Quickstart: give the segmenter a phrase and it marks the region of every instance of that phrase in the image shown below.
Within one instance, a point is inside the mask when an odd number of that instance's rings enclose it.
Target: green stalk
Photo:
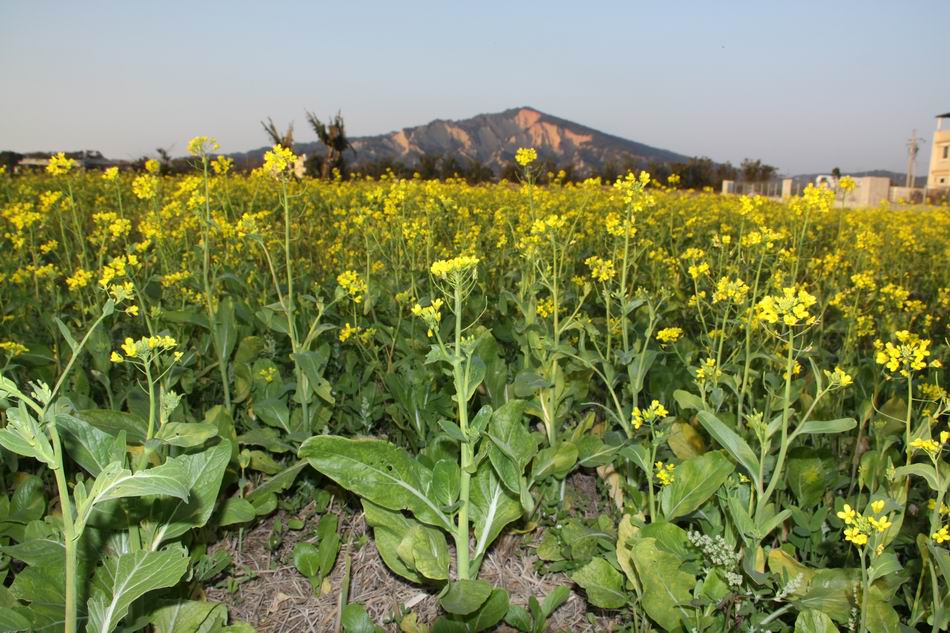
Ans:
[[[65,633],[76,633],[78,608],[77,601],[77,575],[78,571],[77,556],[78,536],[75,532],[73,511],[66,479],[63,460],[62,447],[55,422],[48,425],[55,457],[54,473],[62,513],[65,556],[65,596],[64,629]]]
[[[202,276],[205,298],[205,304],[212,336],[212,342],[218,358],[218,366],[226,409],[230,415],[232,411],[227,361],[224,357],[224,353],[216,325],[216,320],[212,302],[210,276],[210,229],[211,223],[210,200],[210,191],[208,169],[208,160],[206,155],[202,155],[205,215],[203,219],[203,247]]]
[[[473,446],[468,442],[462,442],[461,450],[460,498],[461,502],[455,536],[458,579],[469,579],[470,570],[469,533],[469,504],[471,475],[469,471],[473,460]],[[462,372],[461,349],[462,323],[462,300],[460,288],[457,283],[454,287],[455,323],[455,351],[454,366],[455,384],[459,423],[462,434],[467,437],[468,429],[468,421],[467,402],[464,397],[467,392],[467,376]]]
[[[782,430],[781,443],[778,458],[770,481],[765,493],[761,496],[757,505],[757,515],[762,511],[775,489],[781,476],[788,447],[788,432],[791,410],[790,400],[791,396],[792,369],[794,362],[794,333],[789,327],[788,331],[789,335],[786,368],[786,379],[782,418]]]

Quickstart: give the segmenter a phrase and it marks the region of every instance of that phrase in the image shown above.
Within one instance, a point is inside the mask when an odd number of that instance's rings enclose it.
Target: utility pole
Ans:
[[[914,129],[911,136],[906,142],[908,157],[908,164],[906,176],[905,187],[910,188],[915,187],[915,174],[916,160],[919,150],[919,141],[925,140],[916,136],[916,129]]]

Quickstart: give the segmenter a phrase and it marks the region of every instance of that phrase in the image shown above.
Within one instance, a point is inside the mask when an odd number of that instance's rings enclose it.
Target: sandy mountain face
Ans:
[[[529,107],[521,107],[494,114],[483,114],[464,120],[436,120],[424,125],[408,128],[382,135],[350,138],[357,155],[347,152],[347,160],[356,165],[386,159],[413,165],[424,155],[453,156],[463,162],[474,160],[497,171],[513,160],[516,150],[521,147],[535,147],[542,159],[552,159],[558,166],[571,164],[581,171],[601,169],[605,163],[626,164],[654,161],[663,163],[687,160],[686,156],[603,133],[588,127],[549,115]],[[298,143],[295,148],[298,153],[323,154],[324,148],[318,143]],[[263,150],[248,152],[247,158],[253,161],[254,155]]]

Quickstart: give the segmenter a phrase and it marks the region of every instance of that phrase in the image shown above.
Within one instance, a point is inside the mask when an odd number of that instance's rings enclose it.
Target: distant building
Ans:
[[[120,166],[126,164],[122,161],[112,160],[104,157],[99,151],[91,150],[86,150],[77,152],[67,152],[66,156],[76,161],[78,169],[105,169],[114,166]],[[17,163],[15,171],[31,170],[44,170],[49,163],[51,154],[28,154]]]
[[[944,129],[945,121],[950,122],[950,111],[937,116],[937,128],[934,134],[927,181],[927,189],[950,189],[950,124]]]

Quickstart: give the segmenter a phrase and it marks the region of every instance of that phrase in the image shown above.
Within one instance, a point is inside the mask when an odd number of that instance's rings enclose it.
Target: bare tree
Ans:
[[[344,122],[340,111],[324,125],[314,113],[307,112],[307,118],[319,139],[327,147],[327,155],[321,166],[321,178],[328,179],[335,168],[343,175],[345,168],[344,152],[348,149],[352,149],[352,145],[346,135]]]
[[[294,143],[293,128],[293,122],[290,123],[285,133],[281,133],[272,119],[268,117],[267,122],[261,122],[262,127],[269,138],[274,145],[279,145],[287,149],[293,150]]]

